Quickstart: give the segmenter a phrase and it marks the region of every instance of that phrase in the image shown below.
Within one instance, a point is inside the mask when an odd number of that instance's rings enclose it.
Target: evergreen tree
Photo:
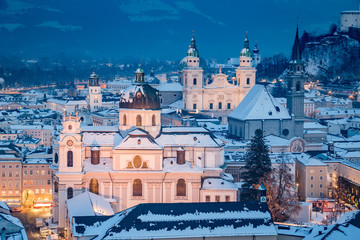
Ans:
[[[266,175],[271,172],[271,163],[268,152],[269,152],[269,146],[265,143],[263,135],[261,130],[256,130],[255,135],[247,146],[248,150],[244,157],[246,164],[244,168],[243,178],[245,183],[244,187],[248,188],[256,185],[260,183],[260,179]]]

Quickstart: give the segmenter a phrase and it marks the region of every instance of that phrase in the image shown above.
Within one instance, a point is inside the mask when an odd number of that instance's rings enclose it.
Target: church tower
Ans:
[[[253,52],[251,51],[247,33],[246,32],[246,37],[244,43],[244,47],[241,51],[240,56],[240,64],[238,68],[236,70],[236,79],[237,85],[240,89],[241,87],[240,95],[243,98],[239,100],[242,101],[242,100],[247,94],[255,84],[256,76],[256,69],[253,65]]]
[[[160,133],[161,125],[161,117],[160,100],[159,95],[157,90],[145,82],[144,75],[144,71],[139,63],[139,67],[135,73],[135,82],[130,86],[124,90],[121,96],[119,107],[119,130],[125,130],[129,129],[134,126],[141,128],[149,133],[152,137],[156,137]]]
[[[89,86],[88,101],[90,109],[91,112],[98,111],[102,106],[102,99],[101,88],[100,88],[98,75],[94,72],[90,75],[89,82]]]
[[[76,114],[75,116],[70,115],[66,116],[64,112],[62,126],[63,124],[63,129],[60,134],[58,143],[59,145],[59,155],[58,172],[55,174],[58,179],[58,189],[54,191],[54,199],[57,199],[58,203],[54,211],[57,211],[56,215],[61,219],[66,220],[66,201],[74,196],[78,195],[82,190],[82,180],[83,162],[85,158],[85,154],[83,151],[83,144],[80,125],[80,116]],[[59,227],[66,227],[65,221],[59,223]]]
[[[181,77],[183,85],[183,99],[184,109],[190,111],[203,110],[203,99],[201,94],[203,86],[203,70],[200,66],[200,61],[199,52],[197,49],[194,34],[191,40],[191,44],[187,53],[186,67],[182,70]]]
[[[304,84],[305,78],[304,65],[302,60],[300,43],[298,30],[298,26],[297,26],[295,39],[292,51],[291,59],[289,63],[289,67],[287,71],[286,77],[287,83],[287,104],[289,111],[291,115],[294,120],[294,136],[303,137],[304,113]]]

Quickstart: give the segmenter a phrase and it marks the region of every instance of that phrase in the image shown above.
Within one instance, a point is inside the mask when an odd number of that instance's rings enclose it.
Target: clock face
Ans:
[[[73,141],[72,140],[68,140],[67,143],[68,146],[72,146],[73,145]]]
[[[72,130],[72,125],[68,125],[68,129],[71,130]]]

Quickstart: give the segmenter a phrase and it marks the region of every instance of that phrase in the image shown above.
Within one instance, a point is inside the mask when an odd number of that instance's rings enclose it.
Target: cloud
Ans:
[[[210,21],[217,24],[223,24],[225,23],[216,20],[212,17],[202,12],[190,1],[178,1],[174,2],[174,6],[166,3],[160,0],[131,0],[133,1],[123,2],[118,6],[123,13],[127,14],[130,21],[146,22],[150,22],[166,20],[180,20],[182,15],[181,9],[204,17]]]
[[[177,8],[189,11],[190,12],[194,13],[206,18],[207,19],[212,22],[217,24],[224,25],[226,24],[224,23],[216,20],[212,17],[202,12],[197,8],[196,7],[193,3],[194,2],[186,1],[176,1],[175,4],[177,7]]]
[[[75,31],[80,30],[83,28],[79,26],[69,25],[63,25],[61,24],[57,21],[47,21],[35,26],[38,27],[45,27],[54,28],[65,32],[66,31]]]
[[[60,12],[60,10],[52,8],[45,6],[41,6],[25,2],[18,0],[12,0],[5,2],[5,6],[1,11],[0,9],[0,14],[5,15],[23,14],[32,9],[39,9],[52,12]]]
[[[18,23],[6,23],[4,24],[0,24],[0,29],[5,29],[11,32],[15,30],[16,29],[26,27],[22,24]]]

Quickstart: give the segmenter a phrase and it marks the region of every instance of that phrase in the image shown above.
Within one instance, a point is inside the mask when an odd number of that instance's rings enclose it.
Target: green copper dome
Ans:
[[[196,47],[196,44],[195,39],[196,38],[192,37],[191,42],[191,44],[187,53],[187,56],[198,57],[199,57],[199,53]]]
[[[246,32],[246,37],[244,43],[244,47],[241,52],[240,55],[240,57],[243,56],[252,58],[253,56],[253,52],[251,51],[248,38],[247,34]]]

